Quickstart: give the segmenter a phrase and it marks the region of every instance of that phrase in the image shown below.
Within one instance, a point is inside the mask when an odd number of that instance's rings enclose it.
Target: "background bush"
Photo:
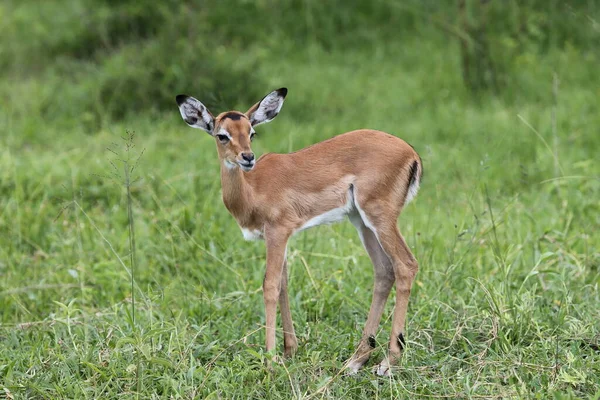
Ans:
[[[594,1],[573,2],[532,0],[527,2],[466,0],[456,2],[418,1],[395,2],[379,0],[368,2],[359,0],[318,2],[300,0],[220,1],[124,1],[60,0],[38,3],[7,1],[0,9],[3,15],[0,57],[0,66],[7,77],[33,85],[50,82],[46,97],[21,96],[13,90],[7,94],[12,100],[40,110],[44,118],[53,120],[63,115],[74,118],[82,114],[93,123],[122,118],[127,114],[169,109],[172,105],[172,94],[177,92],[202,93],[209,108],[224,108],[231,104],[248,103],[263,95],[264,80],[256,71],[272,57],[288,57],[314,45],[329,50],[359,51],[376,43],[401,48],[404,40],[420,35],[435,36],[450,44],[464,42],[467,53],[472,55],[471,76],[465,78],[470,88],[493,86],[498,95],[510,98],[523,93],[501,90],[500,85],[518,84],[519,72],[537,62],[536,54],[557,48],[568,48],[576,51],[593,52],[600,41],[600,31],[597,20],[598,9]]]

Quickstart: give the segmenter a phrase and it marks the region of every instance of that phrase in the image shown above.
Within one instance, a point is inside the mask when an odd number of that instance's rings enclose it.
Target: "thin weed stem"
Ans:
[[[132,169],[130,171],[129,154],[126,162],[124,162],[124,168],[125,184],[127,195],[128,226],[129,246],[130,253],[131,279],[132,309],[132,327],[135,331],[135,293],[134,289],[135,283],[135,272],[137,263],[136,254],[135,231],[134,218],[133,216],[132,205],[131,184],[130,173]]]

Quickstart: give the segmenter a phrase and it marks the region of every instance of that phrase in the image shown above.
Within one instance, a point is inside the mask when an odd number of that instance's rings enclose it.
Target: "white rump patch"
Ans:
[[[405,202],[405,206],[407,204],[415,198],[418,192],[420,185],[420,164],[417,170],[415,179],[409,186],[407,191],[408,191]]]

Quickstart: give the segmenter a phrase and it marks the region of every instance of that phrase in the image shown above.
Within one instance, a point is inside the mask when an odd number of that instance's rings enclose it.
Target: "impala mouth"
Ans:
[[[250,162],[245,162],[237,161],[238,165],[246,172],[252,170],[255,164],[255,162],[254,161]]]

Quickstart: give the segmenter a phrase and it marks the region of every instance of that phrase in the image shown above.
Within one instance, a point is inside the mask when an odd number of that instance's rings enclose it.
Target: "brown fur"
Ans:
[[[404,141],[383,132],[371,130],[358,130],[343,134],[296,152],[288,154],[266,154],[258,159],[253,171],[245,172],[238,168],[230,170],[222,166],[223,202],[243,228],[262,230],[268,224],[284,224],[293,230],[301,227],[306,221],[331,209],[343,206],[347,201],[346,196],[351,183],[355,186],[360,204],[382,197],[380,193],[390,191],[395,194],[390,198],[393,207],[401,207],[405,198],[411,162],[420,160],[416,152]],[[245,133],[239,133],[251,128],[246,120],[234,121],[227,120],[226,129],[234,139],[228,145],[229,150],[221,150],[219,155],[224,159],[228,154],[233,161],[234,155],[250,151],[250,142]],[[244,122],[248,125],[246,129],[240,127]]]
[[[421,160],[413,148],[401,139],[380,131],[364,129],[348,132],[289,154],[266,154],[257,160],[252,170],[244,172],[237,164],[244,161],[242,155],[252,153],[250,136],[254,112],[259,109],[260,101],[245,113],[246,118],[235,119],[226,117],[230,112],[219,114],[215,119],[214,136],[225,130],[231,138],[227,143],[216,142],[221,165],[222,196],[225,205],[241,227],[260,234],[266,241],[267,261],[263,290],[266,314],[266,349],[271,352],[275,346],[275,323],[277,303],[279,301],[282,316],[285,355],[290,355],[296,350],[297,342],[290,313],[287,290],[287,267],[285,256],[288,239],[311,219],[347,205],[349,193],[353,193],[356,210],[348,216],[357,229],[375,268],[375,279],[372,304],[359,346],[348,364],[349,371],[356,372],[367,360],[372,350],[371,346],[390,290],[396,282],[396,301],[388,356],[377,368],[377,373],[385,375],[401,355],[398,337],[404,338],[404,328],[410,288],[418,269],[418,264],[397,228],[397,219],[406,201],[410,184],[419,184],[422,173]],[[282,103],[287,90],[281,96]]]

